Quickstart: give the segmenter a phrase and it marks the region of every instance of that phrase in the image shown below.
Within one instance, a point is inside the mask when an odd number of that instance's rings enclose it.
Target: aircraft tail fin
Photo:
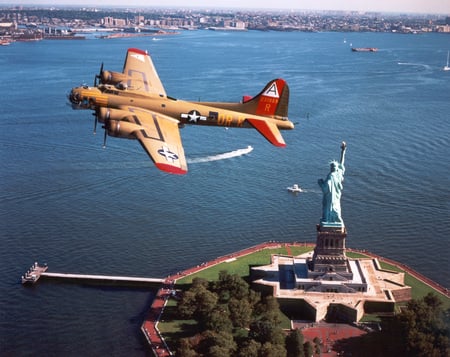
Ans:
[[[247,113],[276,118],[288,118],[289,91],[289,87],[285,80],[278,78],[269,82],[260,93],[251,99],[245,98],[243,102],[243,105]]]

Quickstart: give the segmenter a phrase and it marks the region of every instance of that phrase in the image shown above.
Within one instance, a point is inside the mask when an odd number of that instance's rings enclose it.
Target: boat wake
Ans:
[[[219,154],[203,157],[189,159],[189,157],[186,162],[190,164],[195,163],[201,163],[215,161],[228,159],[241,156],[248,154],[252,151],[253,151],[253,147],[251,146],[246,147],[248,148],[240,149],[236,150]]]
[[[431,68],[430,65],[419,63],[400,62],[398,62],[398,65],[405,66],[421,67],[425,69],[429,69]]]

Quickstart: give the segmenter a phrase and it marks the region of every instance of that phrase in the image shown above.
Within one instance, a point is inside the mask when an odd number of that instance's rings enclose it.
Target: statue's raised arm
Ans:
[[[341,152],[340,163],[343,167],[344,165],[345,159],[346,147],[346,143],[344,140],[341,144]]]
[[[321,224],[324,225],[329,224],[338,225],[343,227],[344,225],[341,214],[341,210],[340,199],[342,194],[345,168],[344,164],[347,144],[343,141],[341,145],[341,149],[340,162],[334,161],[330,162],[330,172],[325,180],[319,178],[318,183],[321,188],[323,193],[322,212]]]

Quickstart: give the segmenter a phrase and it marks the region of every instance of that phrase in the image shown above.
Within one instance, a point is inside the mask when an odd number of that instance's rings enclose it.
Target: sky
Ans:
[[[227,8],[273,9],[312,10],[332,10],[355,11],[397,12],[408,13],[428,13],[445,14],[450,16],[450,0],[187,0],[88,0],[80,0],[76,1],[64,0],[20,0],[16,3],[11,0],[0,0],[0,4],[31,5],[43,4],[48,5],[86,5],[112,7],[117,6],[162,7],[174,7]]]

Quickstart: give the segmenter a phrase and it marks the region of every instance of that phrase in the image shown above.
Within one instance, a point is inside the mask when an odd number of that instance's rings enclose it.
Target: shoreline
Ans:
[[[164,311],[164,308],[178,279],[188,276],[209,268],[218,264],[248,255],[264,249],[272,249],[285,247],[289,255],[291,246],[306,247],[315,248],[316,242],[265,242],[239,251],[218,257],[212,260],[179,272],[175,274],[167,276],[162,286],[158,290],[148,312],[146,317],[141,326],[142,331],[155,356],[163,357],[172,355],[164,339],[157,326]],[[365,250],[346,248],[346,251],[350,252],[363,254],[373,258],[377,258],[380,262],[384,262],[392,265],[404,271],[446,297],[450,299],[450,290],[437,283],[404,264],[388,258],[383,257]]]

